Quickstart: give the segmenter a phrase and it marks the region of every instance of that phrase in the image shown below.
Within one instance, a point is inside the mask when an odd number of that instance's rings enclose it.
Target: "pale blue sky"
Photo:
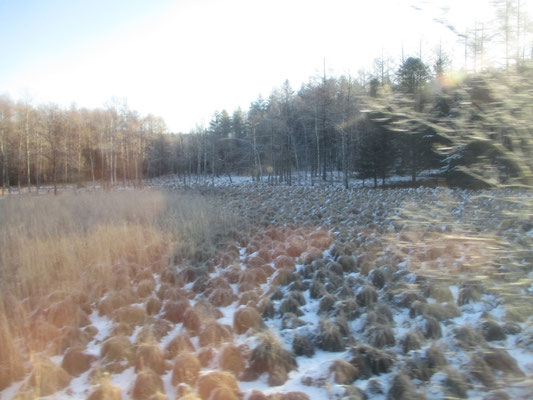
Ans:
[[[320,73],[325,56],[329,74],[350,73],[355,76],[360,68],[372,69],[372,60],[383,51],[398,60],[403,42],[405,56],[417,55],[420,39],[423,45],[423,55],[428,60],[441,39],[447,51],[456,51],[460,47],[448,30],[432,22],[432,15],[409,8],[410,1],[378,0],[271,0],[267,1],[237,0],[0,0],[0,94],[5,93],[16,99],[28,93],[34,103],[53,102],[66,106],[73,102],[82,107],[101,107],[113,96],[127,99],[130,106],[143,114],[152,113],[163,117],[171,131],[188,131],[198,123],[207,123],[214,110],[225,108],[231,111],[239,106],[245,109],[259,94],[268,95],[272,89],[288,78],[296,90],[313,75]],[[467,19],[472,12],[480,13],[480,8],[463,8],[483,0],[447,0],[458,5],[459,15]]]

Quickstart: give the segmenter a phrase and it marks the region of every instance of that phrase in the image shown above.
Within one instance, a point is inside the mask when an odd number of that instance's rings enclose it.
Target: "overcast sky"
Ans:
[[[197,124],[206,124],[215,110],[226,108],[229,112],[240,106],[244,109],[261,94],[266,96],[287,78],[296,90],[311,77],[322,72],[324,57],[328,74],[357,74],[360,68],[372,69],[372,60],[383,52],[398,60],[403,46],[405,56],[418,55],[420,42],[424,61],[430,62],[439,41],[449,53],[462,51],[460,44],[447,28],[432,21],[440,11],[435,5],[451,4],[451,14],[459,26],[481,14],[488,0],[411,1],[373,0],[270,0],[266,1],[238,0],[0,0],[0,94],[6,93],[16,100],[29,94],[33,103],[52,102],[67,106],[74,102],[80,107],[101,107],[113,97],[126,98],[130,107],[143,114],[152,113],[164,118],[170,131],[187,132]],[[415,3],[425,5],[422,11],[409,6]],[[455,67],[463,67],[460,59]]]

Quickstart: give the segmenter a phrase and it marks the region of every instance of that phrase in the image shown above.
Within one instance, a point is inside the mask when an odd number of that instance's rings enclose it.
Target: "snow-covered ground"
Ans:
[[[147,310],[149,299],[159,299],[162,307],[131,328],[127,336],[133,350],[130,359],[123,359],[121,372],[104,356],[103,345],[120,325],[116,312],[104,316],[93,303],[89,326],[97,331],[82,351],[96,357],[88,370],[71,379],[68,386],[45,398],[88,398],[100,382],[93,379],[94,371],[107,371],[111,385],[120,389],[121,399],[133,399],[139,373],[151,362],[141,357],[141,326],[167,325],[164,334],[156,336],[156,346],[164,354],[177,336],[188,335],[195,355],[202,360],[201,374],[223,369],[225,348],[232,343],[239,354],[229,368],[237,379],[241,397],[249,398],[255,389],[267,396],[299,391],[301,399],[351,398],[356,399],[458,398],[527,399],[533,394],[533,236],[533,204],[529,193],[508,190],[478,192],[463,190],[419,188],[403,189],[361,189],[355,181],[347,191],[341,185],[274,185],[252,183],[250,178],[217,179],[214,189],[204,193],[222,199],[226,212],[237,213],[244,222],[240,231],[219,248],[215,259],[196,265],[191,262],[169,266],[162,274],[155,274],[152,294],[132,303]],[[200,328],[182,317],[170,322],[165,306],[177,301],[183,308],[200,310],[205,300],[219,310],[200,313]],[[257,367],[257,352],[266,333],[279,339],[279,347],[270,348],[274,364]],[[216,327],[229,326],[230,338],[201,347],[208,321],[216,321]],[[172,378],[176,362],[169,357],[162,378],[162,390],[169,399],[175,399],[180,389]],[[246,320],[250,328],[242,331],[237,315],[250,307],[262,316],[262,324]],[[29,375],[0,393],[0,399],[12,399],[27,386]],[[171,190],[183,188],[179,176],[153,180],[155,186]],[[281,353],[295,361],[285,377],[271,379],[285,361]],[[309,355],[301,354],[295,343],[302,338],[312,346]],[[209,346],[213,356],[203,359],[202,351]],[[56,365],[62,365],[62,354],[51,358]],[[243,361],[242,370],[235,366]],[[201,390],[191,383],[192,390]]]

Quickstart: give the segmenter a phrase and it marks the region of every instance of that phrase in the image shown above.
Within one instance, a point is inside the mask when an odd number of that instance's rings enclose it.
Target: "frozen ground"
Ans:
[[[479,192],[445,189],[344,189],[341,184],[328,186],[252,184],[249,178],[223,178],[213,188],[197,187],[204,195],[223,198],[226,211],[241,214],[244,224],[219,246],[215,258],[205,262],[183,261],[154,274],[150,293],[120,305],[147,310],[140,318],[126,318],[120,310],[104,308],[105,298],[92,305],[86,330],[94,328],[91,340],[82,348],[83,353],[95,356],[87,370],[72,378],[67,387],[45,398],[87,398],[102,382],[94,377],[104,374],[112,385],[120,389],[122,399],[147,398],[133,393],[143,369],[162,365],[160,391],[172,400],[186,389],[172,379],[178,364],[170,350],[177,337],[188,339],[193,347],[187,349],[201,361],[200,375],[224,368],[237,378],[241,397],[263,399],[254,389],[271,398],[432,399],[454,398],[521,399],[533,397],[533,272],[533,220],[530,193],[512,191]],[[103,348],[115,336],[126,336],[130,352],[114,361]],[[1,392],[1,399],[22,398],[30,376]],[[181,188],[180,178],[168,177],[154,181],[157,187],[172,190]],[[46,350],[42,353],[60,367],[64,354],[50,354]],[[143,279],[133,276],[130,284],[137,293]],[[148,343],[156,349],[147,358],[141,349]],[[213,338],[210,332],[230,332]],[[268,343],[266,357],[259,350]],[[192,381],[190,390],[199,390]],[[248,317],[238,316],[252,310]],[[161,307],[151,308],[158,300]]]

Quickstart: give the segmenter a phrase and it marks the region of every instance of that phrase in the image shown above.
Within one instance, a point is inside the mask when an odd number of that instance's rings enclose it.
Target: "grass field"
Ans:
[[[498,399],[504,390],[514,398],[527,398],[533,384],[533,251],[533,205],[529,193],[516,191],[480,192],[432,188],[372,190],[329,187],[250,185],[174,190],[175,181],[161,182],[157,189],[63,193],[58,196],[9,196],[0,202],[0,397],[8,399],[199,399],[233,399],[254,396],[258,399],[336,399],[475,398]]]
[[[20,377],[31,354],[43,350],[49,342],[59,339],[63,325],[56,323],[55,329],[46,321],[50,332],[46,333],[44,324],[54,306],[61,305],[63,301],[76,303],[86,311],[99,299],[127,286],[129,282],[119,283],[144,272],[149,275],[162,271],[169,263],[189,259],[205,261],[214,254],[214,244],[235,224],[212,203],[199,196],[171,194],[148,190],[118,192],[88,192],[77,194],[66,193],[59,196],[10,196],[0,203],[0,390],[13,379]],[[42,322],[39,314],[46,317]],[[58,312],[68,312],[68,308]]]

